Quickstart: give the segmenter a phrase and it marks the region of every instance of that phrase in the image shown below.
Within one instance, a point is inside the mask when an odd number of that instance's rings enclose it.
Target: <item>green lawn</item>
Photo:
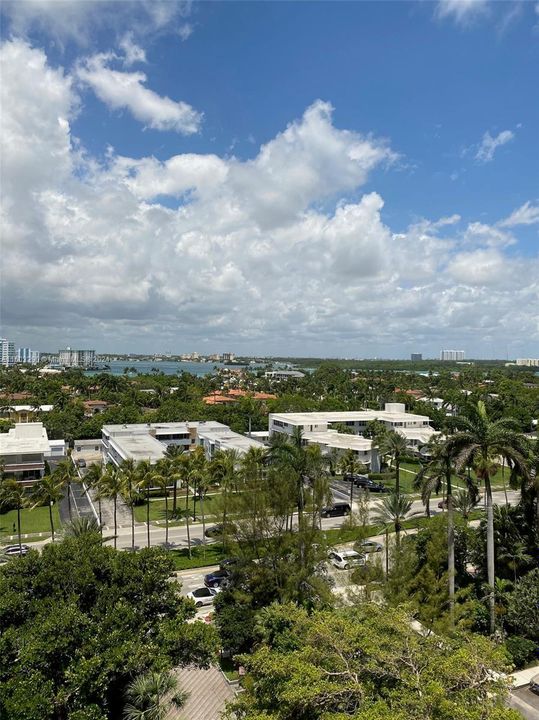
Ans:
[[[205,546],[199,545],[192,548],[191,557],[190,559],[187,548],[179,550],[170,550],[169,552],[173,559],[177,570],[193,569],[207,566],[216,565],[225,557],[224,549],[222,543],[210,543]]]
[[[22,534],[38,533],[42,532],[50,535],[50,531],[49,510],[47,506],[31,509],[25,509],[21,510],[21,530]],[[11,510],[4,513],[0,513],[0,539],[7,537],[5,536],[15,535],[17,531],[13,532],[13,525],[17,523],[17,510]],[[53,520],[56,533],[61,528],[59,514],[56,504],[53,508]]]
[[[221,520],[222,514],[222,495],[219,493],[207,495],[204,501],[204,509],[206,520],[210,523]],[[150,521],[164,524],[165,520],[165,500],[161,498],[150,500]],[[135,519],[139,522],[146,522],[146,504],[135,506]],[[173,519],[172,514],[172,497],[169,497],[169,521],[170,526],[184,525],[186,521]],[[201,516],[201,502],[197,500],[196,505],[197,519],[200,520]],[[185,510],[185,497],[178,502],[178,509]],[[192,516],[194,507],[193,498],[189,498],[189,508]]]

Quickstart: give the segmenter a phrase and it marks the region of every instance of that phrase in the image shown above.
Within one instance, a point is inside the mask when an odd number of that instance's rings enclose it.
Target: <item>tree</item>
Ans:
[[[116,466],[108,465],[101,477],[98,489],[98,496],[113,500],[114,543],[115,550],[117,546],[117,504],[118,498],[125,491],[124,479]]]
[[[95,490],[98,507],[98,513],[99,523],[102,533],[102,498],[99,492],[99,489],[103,473],[103,466],[98,463],[92,463],[87,469],[84,479],[86,486],[90,489]]]
[[[377,442],[378,449],[381,456],[390,456],[391,460],[395,466],[395,493],[400,496],[400,464],[402,456],[407,453],[407,442],[405,437],[399,433],[391,430],[382,435]]]
[[[0,507],[13,508],[17,510],[17,530],[19,549],[19,555],[22,555],[21,522],[21,510],[28,505],[28,500],[24,488],[21,483],[14,479],[4,478],[0,484]]]
[[[432,634],[424,635],[413,630],[410,616],[395,608],[390,612],[374,603],[365,603],[353,608],[307,612],[294,606],[273,606],[260,615],[259,627],[261,640],[253,654],[238,658],[248,671],[243,691],[230,707],[227,717],[243,720],[324,720],[334,717],[361,720],[476,720],[518,720],[518,713],[505,707],[508,684],[499,673],[508,668],[505,651],[482,636],[440,638]]]
[[[539,643],[539,569],[535,568],[516,583],[513,593],[509,596],[506,619],[508,623],[518,634],[535,641]]]
[[[54,504],[59,502],[63,497],[63,482],[53,475],[45,475],[34,486],[32,494],[32,498],[35,503],[33,506],[34,508],[40,505],[47,505],[49,509],[49,518],[51,530],[52,542],[55,542],[55,530],[54,526],[52,508]]]
[[[223,545],[226,552],[228,537],[228,532],[227,517],[229,509],[229,503],[231,495],[237,488],[239,480],[239,473],[238,469],[240,462],[240,456],[237,450],[226,450],[217,452],[210,464],[210,473],[213,481],[218,483],[221,494],[222,507]]]
[[[177,484],[179,479],[181,479],[180,475],[181,459],[184,454],[184,449],[182,446],[170,444],[165,453],[165,457],[170,461],[169,472],[173,480],[173,497],[172,512],[173,516],[176,515],[177,509]]]
[[[351,449],[347,449],[343,454],[339,462],[339,468],[342,473],[352,475],[367,472],[367,467],[359,461],[358,457],[355,451]],[[353,499],[354,482],[350,480],[350,504],[352,507]]]
[[[149,548],[151,544],[150,521],[150,493],[156,473],[155,469],[151,464],[149,460],[142,460],[137,465],[138,486],[145,491],[146,507],[147,546]]]
[[[144,549],[136,553],[119,552],[101,543],[99,534],[84,534],[45,546],[40,553],[32,551],[15,563],[7,563],[0,572],[0,717],[4,720],[117,720],[123,716],[126,689],[135,677],[193,663],[204,668],[215,659],[216,631],[205,623],[188,623],[195,615],[194,605],[181,595],[181,585],[169,581],[175,566],[169,555],[159,548]]]
[[[141,675],[134,679],[129,685],[126,692],[128,702],[124,710],[124,720],[164,720],[172,708],[180,709],[185,703],[187,698],[186,694],[178,690],[178,680],[170,671],[153,671]]]
[[[72,481],[77,477],[76,470],[71,457],[68,456],[60,461],[53,473],[58,480],[67,488],[68,512],[70,520],[72,519],[71,494],[72,496],[71,485]]]
[[[165,499],[165,547],[168,548],[169,542],[169,506],[168,502],[169,494],[168,486],[170,479],[169,475],[167,474],[168,462],[164,465],[160,465],[159,468],[162,472],[157,472],[152,476],[153,484],[158,487],[163,494]]]
[[[408,518],[412,505],[412,501],[405,496],[393,492],[383,497],[381,505],[374,513],[373,520],[385,526],[392,524],[395,530],[397,547],[399,545],[400,539],[400,534],[403,522]]]
[[[125,494],[130,510],[131,532],[131,551],[135,551],[135,518],[134,509],[136,502],[139,497],[139,474],[136,463],[130,458],[123,461],[120,467],[120,472],[123,482],[123,493]]]
[[[518,425],[511,417],[492,421],[488,417],[484,404],[481,400],[476,406],[470,406],[467,410],[467,415],[459,417],[456,421],[460,430],[447,439],[447,451],[456,458],[457,472],[468,466],[472,466],[478,480],[484,483],[487,509],[487,572],[490,591],[489,599],[490,613],[490,632],[495,633],[495,599],[494,594],[495,572],[494,521],[491,478],[497,473],[500,459],[504,459],[513,472],[523,478],[529,478],[530,474],[527,462],[529,451],[526,439],[521,435]]]

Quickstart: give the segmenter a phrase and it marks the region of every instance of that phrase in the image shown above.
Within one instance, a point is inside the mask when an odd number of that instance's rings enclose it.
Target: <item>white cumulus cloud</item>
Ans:
[[[468,23],[476,17],[485,13],[487,9],[488,0],[438,0],[435,11],[436,17],[441,19],[448,18],[452,19],[459,24],[464,25]]]
[[[126,109],[137,119],[152,129],[176,131],[185,134],[197,133],[203,116],[191,106],[183,101],[175,101],[165,96],[161,96],[145,86],[147,78],[143,72],[124,72],[110,68],[109,64],[113,57],[109,54],[100,53],[89,58],[79,66],[77,73],[79,80],[91,87],[99,99],[113,109],[119,110]]]

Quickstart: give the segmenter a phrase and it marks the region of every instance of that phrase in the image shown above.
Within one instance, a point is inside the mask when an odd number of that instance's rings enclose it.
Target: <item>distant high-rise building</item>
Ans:
[[[516,359],[516,365],[518,366],[535,367],[539,367],[539,358],[518,358],[520,359]]]
[[[40,359],[40,355],[39,351],[32,350],[29,348],[19,348],[17,351],[17,355],[16,359],[18,363],[22,363],[34,365],[39,363]]]
[[[236,354],[227,352],[228,353],[222,353],[221,357],[221,361],[224,362],[233,362],[235,359],[235,355]]]
[[[411,361],[413,362],[422,361],[422,353],[411,353]]]
[[[465,359],[465,352],[462,350],[441,350],[440,357],[441,361],[461,361]]]
[[[10,341],[5,338],[0,338],[0,365],[7,367],[12,367],[15,363],[15,348],[14,343]]]
[[[59,357],[59,364],[66,367],[80,367],[85,368],[92,367],[95,363],[95,350],[75,350],[68,347],[68,348],[59,351],[58,355]]]

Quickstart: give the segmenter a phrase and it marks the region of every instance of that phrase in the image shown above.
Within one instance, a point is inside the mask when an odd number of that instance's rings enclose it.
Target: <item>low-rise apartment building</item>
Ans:
[[[45,462],[54,459],[60,459],[65,456],[65,442],[61,440],[49,440],[45,428],[42,423],[27,422],[29,423],[18,423],[6,433],[0,434],[0,460],[3,464],[3,471],[5,476],[11,476],[25,484],[30,484],[44,475],[45,471]]]
[[[118,466],[124,461],[130,459],[135,461],[148,460],[152,465],[164,457],[168,446],[177,445],[187,451],[198,446],[203,447],[209,460],[217,450],[234,449],[243,455],[251,446],[263,446],[263,443],[234,432],[227,426],[216,421],[189,421],[184,422],[114,425],[105,425],[102,429],[102,451],[104,463],[111,462]]]
[[[436,432],[431,426],[429,417],[406,412],[404,403],[386,403],[384,410],[372,410],[290,413],[269,413],[269,428],[270,436],[276,433],[292,435],[296,427],[300,428],[304,434],[325,432],[335,429],[335,425],[348,427],[354,435],[363,435],[368,423],[377,419],[389,429],[401,433],[409,442],[410,447],[419,447],[426,444]]]

